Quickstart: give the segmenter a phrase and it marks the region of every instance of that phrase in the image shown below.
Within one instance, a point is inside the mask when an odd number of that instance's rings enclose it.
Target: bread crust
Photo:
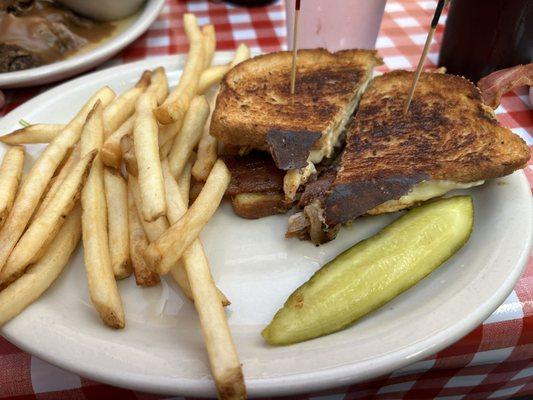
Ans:
[[[341,160],[341,166],[326,200],[326,220],[329,226],[353,219],[387,200],[397,199],[408,192],[417,183],[427,180],[447,180],[464,183],[501,177],[525,166],[530,157],[530,149],[520,137],[498,123],[491,109],[483,103],[480,92],[475,85],[462,77],[444,74],[422,73],[408,113],[403,115],[403,107],[414,73],[405,71],[395,71],[375,78],[364,95],[355,118],[348,129],[347,144]]]
[[[222,81],[211,123],[210,133],[223,143],[262,150],[268,150],[267,135],[270,130],[299,131],[319,132],[323,136],[345,108],[355,94],[371,77],[373,67],[381,62],[375,51],[363,50],[347,50],[331,53],[324,49],[312,49],[298,51],[298,65],[295,95],[290,95],[290,76],[292,57],[292,52],[276,52],[255,57],[239,64],[227,73]],[[320,138],[314,145],[314,149],[319,149],[326,144]]]

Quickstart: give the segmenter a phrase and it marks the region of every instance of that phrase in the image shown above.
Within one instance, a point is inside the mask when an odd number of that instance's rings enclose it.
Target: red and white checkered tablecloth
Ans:
[[[323,400],[352,399],[432,399],[483,399],[533,395],[533,258],[511,294],[499,308],[480,326],[455,344],[433,356],[381,378],[349,387],[339,388],[322,393],[310,394],[290,398]],[[100,68],[154,56],[186,51],[187,46],[181,20],[182,13],[186,11],[196,13],[201,24],[215,23],[219,50],[233,50],[238,42],[246,42],[254,51],[263,52],[281,49],[285,43],[285,19],[283,3],[279,2],[268,7],[249,9],[199,1],[168,0],[160,16],[145,34],[115,58],[105,64]],[[0,398],[25,399],[154,399],[162,397],[129,391],[93,382],[48,364],[22,351],[0,337]],[[436,2],[432,0],[389,0],[376,47],[385,60],[384,70],[399,68],[412,69],[417,63]],[[503,97],[501,106],[497,111],[500,122],[524,138],[529,145],[533,145],[533,114],[526,90],[522,89]],[[0,113],[2,115],[46,88],[8,90],[6,94],[8,104]],[[445,17],[436,32],[435,41],[430,50],[428,64],[435,65]],[[533,162],[525,171],[533,188]]]

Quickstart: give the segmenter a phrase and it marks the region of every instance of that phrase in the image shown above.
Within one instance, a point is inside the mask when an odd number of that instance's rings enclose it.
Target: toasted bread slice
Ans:
[[[283,193],[242,193],[232,196],[231,201],[234,212],[241,217],[249,219],[256,219],[265,217],[276,214],[281,214],[285,213],[292,207],[292,203],[286,202]]]
[[[211,122],[210,133],[224,143],[249,148],[270,151],[278,167],[285,170],[305,167],[308,159],[315,163],[331,155],[342,131],[357,105],[363,92],[371,78],[373,67],[381,62],[374,51],[362,50],[348,50],[331,53],[324,49],[298,51],[296,87],[294,96],[290,94],[291,52],[278,52],[255,57],[239,64],[227,73],[222,83]]]
[[[251,219],[255,219],[286,212],[292,207],[292,202],[286,201],[283,192],[283,184],[284,172],[276,167],[271,157],[267,153],[261,152],[252,152],[244,156],[230,155],[223,156],[223,160],[230,171],[232,176],[231,181],[226,191],[226,195],[231,197],[231,202],[235,213],[244,218]]]
[[[530,156],[530,150],[524,141],[508,129],[499,125],[491,109],[483,103],[478,87],[465,79],[454,75],[427,73],[422,73],[408,113],[402,114],[403,107],[413,76],[413,72],[395,71],[375,78],[363,97],[356,116],[348,129],[346,147],[341,160],[340,168],[325,199],[325,221],[328,228],[346,222],[366,213],[376,214],[376,207],[409,194],[419,183],[433,181],[464,184],[477,184],[481,181],[506,175],[525,166]],[[381,208],[382,212],[395,211],[413,205],[406,202]]]

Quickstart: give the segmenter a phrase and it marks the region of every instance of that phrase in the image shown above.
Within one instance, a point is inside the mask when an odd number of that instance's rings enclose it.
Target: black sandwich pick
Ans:
[[[450,0],[439,0],[432,20],[430,29],[426,39],[425,45],[418,64],[411,86],[409,94],[405,103],[403,113],[407,113],[415,91],[416,87],[418,81],[430,47],[434,34],[444,6],[448,4]]]

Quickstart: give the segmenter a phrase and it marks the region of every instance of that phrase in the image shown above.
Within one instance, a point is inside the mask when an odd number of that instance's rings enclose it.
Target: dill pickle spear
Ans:
[[[271,345],[285,345],[300,342],[335,332],[352,324],[360,318],[380,307],[414,285],[438,267],[457,252],[468,240],[472,230],[474,217],[473,203],[470,196],[457,196],[431,202],[408,212],[374,236],[356,244],[325,265],[291,295],[262,333],[265,340]]]

